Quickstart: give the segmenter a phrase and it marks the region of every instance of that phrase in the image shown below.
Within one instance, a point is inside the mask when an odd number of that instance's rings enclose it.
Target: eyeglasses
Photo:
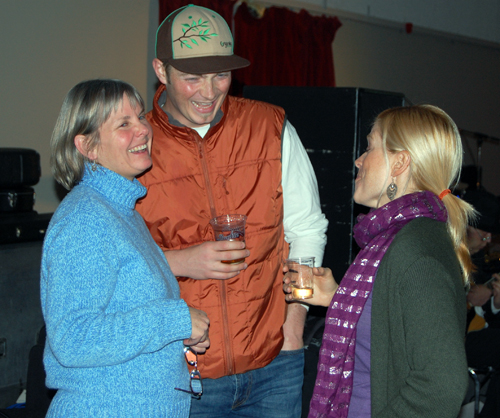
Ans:
[[[491,233],[484,231],[477,229],[479,228],[474,228],[479,237],[482,241],[490,241],[491,239]]]
[[[201,375],[197,367],[198,359],[197,353],[190,347],[186,346],[184,349],[184,353],[188,364],[195,367],[190,374],[190,390],[181,389],[176,387],[175,389],[186,393],[189,393],[195,398],[199,400],[203,392],[202,382]]]

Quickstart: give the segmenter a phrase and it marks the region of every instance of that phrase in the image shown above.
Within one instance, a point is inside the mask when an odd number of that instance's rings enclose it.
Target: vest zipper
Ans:
[[[205,155],[206,155],[205,150],[204,143],[203,139],[199,138],[200,137],[195,137],[196,142],[198,146],[199,158],[201,162],[204,179],[210,208],[211,217],[213,218],[217,216],[210,179],[209,174],[208,168]]]
[[[233,356],[231,346],[231,341],[228,329],[228,318],[226,286],[225,280],[219,280],[219,286],[220,294],[222,319],[224,334],[224,345],[223,349],[225,353],[226,361],[226,371],[225,375],[233,375],[233,369],[232,360]],[[217,214],[215,207],[215,203],[206,159],[205,144],[203,139],[196,137],[196,142],[198,146],[199,156],[201,163],[210,209],[211,216],[216,218]]]

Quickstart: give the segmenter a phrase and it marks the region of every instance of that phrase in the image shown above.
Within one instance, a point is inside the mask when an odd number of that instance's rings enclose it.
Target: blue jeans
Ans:
[[[263,368],[236,375],[227,376],[216,379],[203,379],[203,393],[200,400],[192,399],[190,418],[246,417],[251,418],[301,418],[302,389],[304,370],[304,349],[290,351],[283,351],[269,364]]]

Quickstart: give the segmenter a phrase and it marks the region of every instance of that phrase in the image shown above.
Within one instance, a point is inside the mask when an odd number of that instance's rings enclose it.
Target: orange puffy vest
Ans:
[[[284,241],[283,218],[283,197],[281,181],[281,134],[284,126],[285,114],[281,108],[265,103],[227,96],[222,106],[223,118],[208,131],[203,139],[192,129],[169,124],[167,116],[158,104],[158,100],[165,89],[161,85],[155,96],[153,109],[147,116],[154,130],[152,152],[153,168],[138,179],[148,188],[147,196],[136,205],[156,242],[164,249],[181,249],[214,239],[213,231],[209,224],[212,204],[217,215],[235,213],[247,215],[246,246],[251,252],[246,261],[249,267],[234,278],[227,280],[196,280],[179,277],[181,296],[189,305],[206,312],[210,320],[209,334],[211,345],[205,354],[199,356],[199,367],[203,377],[216,378],[264,367],[276,357],[283,344],[282,326],[285,320],[286,304],[282,288],[281,263],[288,253],[288,247]]]

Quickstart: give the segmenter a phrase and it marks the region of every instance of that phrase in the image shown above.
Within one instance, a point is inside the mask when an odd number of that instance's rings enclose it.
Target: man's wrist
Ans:
[[[496,302],[495,304],[495,299],[493,295],[491,298],[491,305],[492,313],[496,315],[497,314],[500,312],[500,303],[498,307],[497,306]]]

